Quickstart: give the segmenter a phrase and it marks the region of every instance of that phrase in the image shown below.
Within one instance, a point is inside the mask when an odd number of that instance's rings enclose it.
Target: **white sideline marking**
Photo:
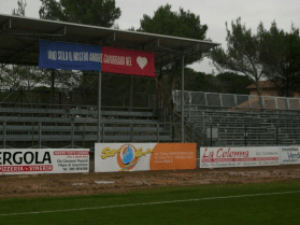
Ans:
[[[76,211],[91,210],[117,208],[131,207],[138,206],[158,205],[163,204],[168,204],[182,202],[187,202],[200,201],[207,200],[226,199],[235,198],[252,197],[261,196],[280,195],[296,193],[300,193],[300,190],[298,191],[281,192],[265,193],[252,194],[244,195],[231,196],[215,197],[202,198],[194,199],[174,200],[168,201],[150,202],[142,203],[124,204],[116,205],[104,206],[85,208],[78,208],[74,209],[58,210],[44,211],[30,212],[12,213],[4,214],[0,214],[0,217],[3,216],[26,215],[33,214],[51,213],[64,212]]]

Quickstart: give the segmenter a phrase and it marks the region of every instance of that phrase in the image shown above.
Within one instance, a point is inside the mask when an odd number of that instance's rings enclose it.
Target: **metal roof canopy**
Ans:
[[[0,14],[0,63],[10,64],[33,65],[38,65],[39,55],[39,40],[45,40],[94,45],[112,46],[112,47],[146,51],[155,53],[155,67],[163,66],[177,59],[181,59],[181,89],[182,93],[181,100],[181,139],[184,143],[184,67],[184,58],[199,53],[205,52],[220,44],[200,40],[140,32],[128,31],[86,25],[56,21],[35,19],[9,15],[4,15]],[[98,123],[97,130],[98,142],[100,142],[101,106],[101,72],[99,72],[98,87]]]
[[[211,42],[198,40],[150,33],[121,30],[87,25],[64,22],[49,20],[36,19],[24,17],[0,14],[0,63],[10,64],[33,65],[38,65],[39,53],[39,40],[45,40],[56,41],[94,45],[112,46],[112,47],[146,51],[155,53],[155,63],[156,67],[164,65],[177,59],[180,59],[182,55],[189,56],[206,51],[220,44]]]

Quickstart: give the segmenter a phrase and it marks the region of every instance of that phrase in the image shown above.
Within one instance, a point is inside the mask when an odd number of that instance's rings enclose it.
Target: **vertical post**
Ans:
[[[157,123],[157,144],[159,141],[159,123]]]
[[[182,68],[181,75],[181,142],[184,142],[184,56],[182,56],[182,63],[181,68],[182,66],[181,70]]]
[[[42,136],[41,127],[41,122],[39,122],[38,134],[39,138],[39,144],[38,145],[40,149],[42,147],[41,142],[41,134]]]
[[[62,106],[61,108],[62,100],[62,95],[60,90],[59,92],[59,105],[60,105],[59,107],[61,110]]]
[[[130,92],[129,107],[129,111],[132,111],[133,101],[133,77],[131,74],[130,79],[131,79],[130,82]]]
[[[212,139],[213,141],[212,136],[213,132],[212,131],[212,124],[211,126],[210,133],[211,147],[213,146],[213,142]]]
[[[191,141],[195,142],[195,124],[193,124],[192,127],[192,136],[193,140]]]
[[[237,95],[235,93],[234,98],[234,102],[235,106],[233,107],[237,107],[238,106]]]
[[[173,143],[175,139],[175,128],[173,123],[172,125],[172,139]]]
[[[219,94],[220,107],[223,108],[224,104],[223,106],[223,101],[222,94]]]
[[[104,143],[105,138],[104,140],[105,137],[104,130],[104,123],[102,123],[102,142]]]
[[[51,101],[53,105],[54,103],[54,85],[55,75],[55,71],[53,70],[51,70]]]
[[[124,109],[126,106],[126,97],[127,96],[123,95],[123,105],[122,105]]]
[[[227,129],[225,129],[226,138],[226,142],[225,146],[227,147],[227,138],[228,140],[227,136],[228,138]]]
[[[34,146],[34,123],[32,121],[32,146]]]
[[[166,129],[167,118],[166,118],[168,114],[168,108],[164,109],[163,108],[164,119],[163,117],[164,121],[164,128]]]
[[[71,125],[71,148],[74,148],[74,122],[72,122]]]
[[[171,128],[172,121],[171,114],[169,117],[170,121],[169,125],[170,133],[171,135],[172,133],[172,126]]]
[[[191,108],[190,110],[191,106],[191,101],[192,99],[191,94],[189,91],[188,98],[189,98],[188,101],[188,109],[189,107],[188,112],[188,117],[190,120],[191,114]]]
[[[85,148],[85,128],[86,124],[83,124],[83,148]]]
[[[186,136],[187,132],[187,124],[185,122],[184,130],[185,128],[185,133],[184,137],[185,139],[184,141],[186,144],[187,140],[187,134]]]
[[[278,146],[278,127],[276,127],[276,146]]]
[[[244,129],[245,127],[244,134],[244,140],[245,144],[244,142],[245,146],[247,146],[247,136],[246,131],[247,133],[247,128],[245,125]]]
[[[291,99],[287,98],[286,99],[286,106],[287,110],[290,110],[290,101],[289,100]]]
[[[206,108],[208,105],[207,93],[204,93],[204,99]]]
[[[150,103],[149,99],[150,95],[148,93],[147,95],[147,99],[146,102],[147,100],[146,106],[147,104],[147,108],[150,108]]]
[[[278,110],[278,97],[274,97],[274,102],[275,102],[275,109]],[[300,99],[299,100],[300,101]],[[300,102],[299,102],[300,103]],[[300,104],[299,104],[300,105]]]
[[[130,122],[130,140],[132,143],[133,139],[133,126]]]
[[[251,95],[248,96],[249,108],[251,112],[252,110],[252,106]]]
[[[157,95],[153,95],[152,97],[153,97],[152,101],[153,99],[153,113],[155,113],[156,105],[156,101]],[[158,100],[157,101],[158,103]]]
[[[102,76],[101,71],[99,71],[98,86],[98,119],[97,130],[97,134],[98,138],[97,136],[98,143],[100,143],[101,137],[101,131],[100,133],[101,128],[100,123],[101,125],[101,80]]]
[[[3,147],[5,150],[6,146],[6,122],[3,122]]]
[[[205,116],[204,112],[202,112],[203,120],[203,124],[202,133],[204,134],[206,132],[205,129]]]

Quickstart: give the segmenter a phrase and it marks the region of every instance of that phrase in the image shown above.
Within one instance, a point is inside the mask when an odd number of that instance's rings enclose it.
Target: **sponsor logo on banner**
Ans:
[[[126,171],[138,171],[157,170],[180,169],[196,169],[196,144],[192,143],[131,143],[127,144],[107,143],[97,143],[95,146],[95,172],[103,172]]]
[[[137,58],[137,62],[140,68],[143,69],[145,69],[143,68],[147,65],[148,61],[146,57],[142,57],[138,56]]]
[[[279,149],[275,147],[247,147],[249,148],[243,147],[239,148],[235,147],[231,148],[227,147],[220,147],[218,148],[200,148],[200,167],[203,168],[226,167],[233,167],[256,166],[262,166],[275,165],[279,165]]]
[[[40,150],[32,149],[4,149],[0,151],[0,174],[27,174],[50,173],[80,173],[89,171],[89,149],[77,150],[72,149],[68,150],[38,149]]]
[[[300,152],[299,147],[282,147],[281,150],[281,164],[300,164]]]
[[[142,147],[137,149],[133,144],[124,144],[118,149],[112,149],[108,147],[104,148],[102,151],[101,158],[104,160],[109,157],[115,157],[118,165],[119,165],[120,169],[118,170],[122,171],[131,170],[136,166],[138,162],[140,157],[146,156],[147,154],[151,154],[153,151],[153,149],[148,149],[144,152]]]

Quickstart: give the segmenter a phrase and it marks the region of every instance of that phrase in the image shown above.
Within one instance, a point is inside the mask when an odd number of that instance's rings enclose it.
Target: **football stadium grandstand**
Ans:
[[[184,127],[184,119],[182,115],[179,121],[174,121],[169,115],[171,111],[157,107],[159,105],[153,96],[148,95],[144,100],[139,96],[144,105],[137,105],[133,102],[132,85],[127,87],[130,91],[130,97],[125,104],[105,104],[102,91],[102,74],[109,73],[114,75],[119,74],[129,77],[135,75],[143,78],[147,76],[154,80],[156,71],[160,70],[174,62],[178,62],[181,68],[181,78],[184,82],[184,73],[185,57],[192,57],[206,53],[212,48],[220,44],[207,41],[141,32],[127,31],[58,21],[44,20],[8,15],[0,15],[0,24],[2,31],[0,35],[0,64],[5,65],[18,65],[37,66],[48,71],[51,75],[51,81],[47,88],[51,90],[51,96],[46,97],[41,94],[39,98],[34,101],[29,101],[26,93],[15,87],[10,90],[1,90],[0,113],[0,148],[89,148],[93,150],[95,142],[164,142],[183,141]],[[96,71],[96,90],[93,94],[94,101],[93,105],[74,103],[55,102],[54,74],[65,69],[73,72],[80,70],[75,61],[85,62],[90,56],[84,52],[69,52],[60,50],[60,46],[71,46],[75,48],[92,49],[92,63],[96,67],[86,67],[85,71]],[[106,64],[106,72],[103,65],[98,62],[97,54],[102,55],[105,49],[110,52],[110,59],[114,59],[116,52],[123,52],[121,57],[135,55],[135,67],[126,73],[122,70],[118,70],[113,66]],[[130,56],[123,68],[132,63]],[[148,74],[144,73],[147,64],[152,66],[148,66]],[[150,59],[136,54],[149,55]],[[63,68],[56,66],[59,60]],[[46,59],[44,66],[40,62]],[[72,64],[69,69],[63,67]],[[51,61],[55,66],[49,67]],[[182,92],[184,86],[182,81]]]
[[[8,90],[2,90],[0,106],[0,142],[1,148],[27,148],[31,147],[42,148],[63,148],[68,147],[72,148],[83,147],[93,149],[94,142],[195,142],[200,146],[263,146],[300,144],[300,123],[298,117],[300,105],[299,98],[288,98],[271,96],[241,95],[184,91],[184,82],[181,82],[181,90],[173,91],[173,108],[159,107],[158,101],[155,95],[148,93],[141,94],[137,97],[138,101],[133,101],[132,84],[129,88],[130,97],[119,101],[115,104],[112,103],[115,96],[105,103],[101,95],[101,71],[99,71],[98,88],[94,93],[95,99],[94,104],[69,103],[58,101],[48,102],[54,95],[54,90],[52,85],[52,97],[45,98],[41,93],[37,101],[20,101],[25,94],[20,92],[18,96]],[[95,46],[100,45],[155,53],[155,62],[153,70],[158,70],[176,61],[181,63],[181,80],[184,81],[184,57],[192,57],[197,54],[206,52],[219,44],[205,41],[137,32],[125,31],[54,21],[40,20],[4,15],[0,15],[0,20],[3,31],[0,35],[0,63],[8,64],[38,66],[39,60],[39,41],[57,41]],[[61,99],[61,92],[56,99]],[[125,98],[121,93],[118,98]]]

